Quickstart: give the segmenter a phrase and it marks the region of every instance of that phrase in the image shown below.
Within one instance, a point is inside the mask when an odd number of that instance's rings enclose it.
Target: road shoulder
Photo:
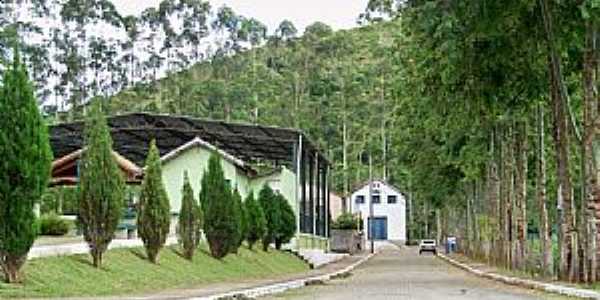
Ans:
[[[439,253],[438,256],[441,260],[445,261],[450,264],[466,271],[479,277],[489,279],[506,284],[560,295],[585,299],[600,299],[600,293],[592,290],[585,289],[569,286],[553,283],[544,282],[536,280],[522,278],[511,276],[503,275],[489,270],[488,266],[474,263],[463,257],[460,261],[458,259]]]

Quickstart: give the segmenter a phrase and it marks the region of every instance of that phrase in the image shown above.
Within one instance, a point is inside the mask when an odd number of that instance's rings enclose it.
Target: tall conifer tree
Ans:
[[[82,155],[80,166],[79,199],[79,222],[82,228],[85,240],[88,243],[95,267],[101,267],[103,256],[113,238],[122,214],[125,183],[112,151],[112,141],[100,101],[94,101],[85,128],[85,135],[84,139],[85,149]]]
[[[245,212],[246,212],[247,230],[245,237],[248,243],[248,246],[251,250],[255,243],[263,237],[266,231],[266,221],[264,213],[262,208],[254,196],[254,192],[250,191],[244,202]]]
[[[233,245],[231,252],[236,254],[238,250],[242,244],[245,238],[247,229],[246,214],[243,204],[241,195],[237,189],[235,189],[232,194],[233,199],[234,203],[234,216],[236,223],[238,229],[234,237],[236,241]]]
[[[268,251],[268,248],[271,243],[274,242],[277,235],[277,232],[280,226],[281,218],[280,211],[276,196],[272,189],[265,183],[259,194],[259,202],[264,212],[267,226],[266,227],[265,233],[262,238],[263,248],[264,251]]]
[[[4,72],[3,82],[0,86],[0,156],[4,162],[0,166],[0,265],[5,276],[5,280],[10,283],[21,281],[20,269],[25,262],[29,251],[37,235],[36,218],[34,212],[34,206],[39,200],[44,191],[49,179],[52,156],[48,140],[47,128],[38,110],[33,88],[24,66],[20,60],[18,50],[16,50],[12,66]]]
[[[180,243],[183,249],[183,254],[185,258],[192,260],[195,251],[199,244],[201,234],[202,222],[202,212],[194,196],[187,172],[184,172],[184,182],[182,190],[182,203],[179,218],[179,222],[178,231]]]
[[[201,184],[200,201],[204,216],[204,232],[206,236],[212,256],[216,258],[221,258],[227,255],[238,241],[237,236],[238,229],[238,224],[235,218],[235,202],[229,187],[225,180],[220,158],[216,154],[212,154],[209,160],[208,167],[203,176]]]
[[[280,194],[276,194],[275,197],[276,201],[279,211],[280,221],[278,224],[278,228],[274,238],[275,238],[275,243],[276,249],[280,250],[282,245],[289,242],[294,235],[296,231],[296,220],[294,212],[288,201],[286,200],[284,196]]]
[[[148,156],[146,162],[146,169],[141,191],[138,207],[138,214],[137,221],[139,234],[144,243],[148,259],[153,263],[157,263],[158,254],[165,244],[170,228],[170,208],[169,201],[162,179],[162,171],[160,158],[158,149],[154,140],[152,140]]]

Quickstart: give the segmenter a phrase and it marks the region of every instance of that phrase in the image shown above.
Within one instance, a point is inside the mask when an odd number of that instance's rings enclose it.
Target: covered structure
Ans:
[[[151,140],[155,140],[163,162],[191,145],[196,145],[213,147],[236,162],[235,166],[249,178],[260,176],[258,170],[265,166],[272,168],[286,168],[295,174],[295,186],[292,187],[294,196],[293,205],[297,215],[297,232],[324,237],[328,236],[329,212],[329,161],[307,137],[299,130],[201,119],[182,116],[142,113],[133,113],[106,118],[113,141],[113,152],[130,185],[139,183],[143,177],[143,168]],[[73,122],[50,126],[50,140],[55,159],[52,171],[52,184],[57,185],[77,184],[78,173],[77,163],[82,151],[84,122]]]

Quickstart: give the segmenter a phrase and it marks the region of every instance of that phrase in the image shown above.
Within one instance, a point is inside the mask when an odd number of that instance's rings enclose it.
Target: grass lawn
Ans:
[[[89,255],[78,255],[35,259],[27,262],[24,268],[25,282],[19,285],[8,285],[0,282],[0,298],[31,297],[101,296],[146,293],[159,290],[189,287],[200,287],[204,284],[220,282],[230,282],[273,277],[280,275],[307,271],[309,267],[301,260],[289,253],[271,250],[267,253],[257,249],[250,251],[244,245],[237,254],[230,254],[222,260],[214,259],[207,254],[205,246],[198,252],[191,263],[178,254],[177,247],[164,248],[159,257],[159,265],[154,265],[145,260],[144,250],[140,248],[109,250],[105,256],[103,269],[92,268]]]

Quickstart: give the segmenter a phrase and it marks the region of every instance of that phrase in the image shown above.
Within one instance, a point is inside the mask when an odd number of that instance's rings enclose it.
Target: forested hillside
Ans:
[[[400,35],[398,23],[389,22],[347,31],[334,32],[326,24],[316,23],[308,28],[302,37],[277,38],[269,40],[264,46],[230,56],[219,56],[162,79],[155,83],[140,84],[136,88],[124,91],[109,99],[112,112],[147,111],[190,115],[208,118],[279,126],[302,129],[317,142],[335,164],[334,187],[341,193],[344,189],[342,170],[346,163],[349,185],[364,180],[368,175],[365,163],[367,152],[372,152],[377,165],[376,176],[382,176],[384,142],[388,152],[392,143],[390,130],[394,125],[394,112],[398,105],[398,90],[392,81],[398,68],[396,64],[398,51],[393,51],[398,45],[395,41]],[[388,172],[396,176],[402,169],[398,168]],[[394,155],[387,153],[387,163]]]
[[[333,31],[327,24],[316,22],[301,33],[287,19],[271,32],[258,20],[240,15],[228,7],[211,7],[210,3],[198,0],[163,0],[159,6],[146,9],[138,16],[121,16],[111,1],[101,0],[89,1],[59,0],[6,3],[0,4],[2,29],[0,36],[0,57],[9,59],[12,47],[19,45],[36,80],[38,99],[52,121],[63,121],[81,118],[90,98],[103,98],[113,114],[135,111],[146,111],[189,115],[214,119],[298,128],[310,135],[334,163],[333,188],[342,194],[367,176],[367,153],[373,153],[377,177],[397,177],[405,171],[399,167],[384,171],[383,162],[390,166],[395,156],[391,154],[394,143],[391,128],[396,126],[393,115],[398,107],[400,85],[394,82],[401,60],[399,53],[401,32],[399,22],[383,22],[345,31]],[[369,13],[359,18],[366,24],[372,20]]]

